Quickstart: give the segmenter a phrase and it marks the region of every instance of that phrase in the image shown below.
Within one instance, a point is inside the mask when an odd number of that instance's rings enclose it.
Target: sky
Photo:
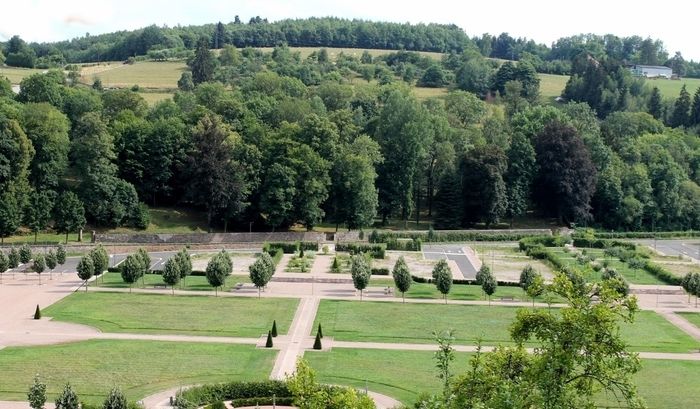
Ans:
[[[691,7],[662,2],[647,6],[644,2],[624,0],[600,0],[574,1],[560,0],[499,0],[484,1],[454,0],[404,1],[384,0],[195,0],[19,0],[3,4],[3,17],[0,26],[0,42],[16,34],[28,41],[55,41],[82,36],[86,33],[98,34],[120,30],[140,28],[151,24],[171,26],[233,21],[235,15],[239,15],[244,22],[257,15],[272,21],[288,18],[322,17],[329,16],[385,21],[419,23],[451,23],[460,26],[470,37],[484,33],[498,34],[504,31],[515,37],[526,37],[549,45],[559,38],[581,33],[610,34],[621,36],[638,35],[662,40],[671,56],[679,50],[686,59],[700,60],[700,46],[697,42],[692,28],[696,26],[696,16]]]

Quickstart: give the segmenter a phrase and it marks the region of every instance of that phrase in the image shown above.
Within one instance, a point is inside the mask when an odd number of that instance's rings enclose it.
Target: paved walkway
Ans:
[[[270,378],[281,380],[295,372],[296,364],[298,359],[303,356],[305,348],[309,348],[310,335],[320,301],[319,297],[306,297],[301,300],[298,307],[288,333],[289,341],[278,355],[272,370]]]
[[[665,318],[674,325],[692,337],[697,341],[700,341],[700,329],[690,322],[684,318],[670,311],[658,311],[659,314]]]

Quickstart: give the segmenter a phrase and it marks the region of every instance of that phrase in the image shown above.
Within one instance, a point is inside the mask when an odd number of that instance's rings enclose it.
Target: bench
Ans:
[[[158,288],[167,289],[167,284],[163,283],[156,283],[155,285],[154,283],[154,288]]]
[[[233,290],[240,290],[243,286],[245,284],[238,282],[240,283],[236,283],[234,287],[233,285]]]
[[[500,299],[502,301],[515,301],[515,298],[512,296],[501,296]]]

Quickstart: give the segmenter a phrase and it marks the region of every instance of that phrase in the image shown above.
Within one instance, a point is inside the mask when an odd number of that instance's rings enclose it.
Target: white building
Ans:
[[[672,79],[672,69],[668,67],[662,66],[635,65],[630,68],[630,70],[634,76],[637,76],[649,78],[661,78]]]

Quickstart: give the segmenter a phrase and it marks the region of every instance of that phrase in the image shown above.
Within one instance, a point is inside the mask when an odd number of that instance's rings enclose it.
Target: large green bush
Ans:
[[[372,258],[379,259],[384,259],[386,247],[382,244],[373,244],[351,243],[338,243],[335,247],[337,252],[348,252],[353,255],[357,254],[368,253]]]
[[[244,382],[235,382],[215,384],[209,384],[193,387],[178,393],[176,405],[177,409],[190,409],[217,402],[231,400],[235,401],[235,406],[244,406],[260,404],[265,405],[272,403],[272,397],[276,396],[276,403],[281,405],[291,403],[291,393],[284,381],[274,380],[266,381]]]

